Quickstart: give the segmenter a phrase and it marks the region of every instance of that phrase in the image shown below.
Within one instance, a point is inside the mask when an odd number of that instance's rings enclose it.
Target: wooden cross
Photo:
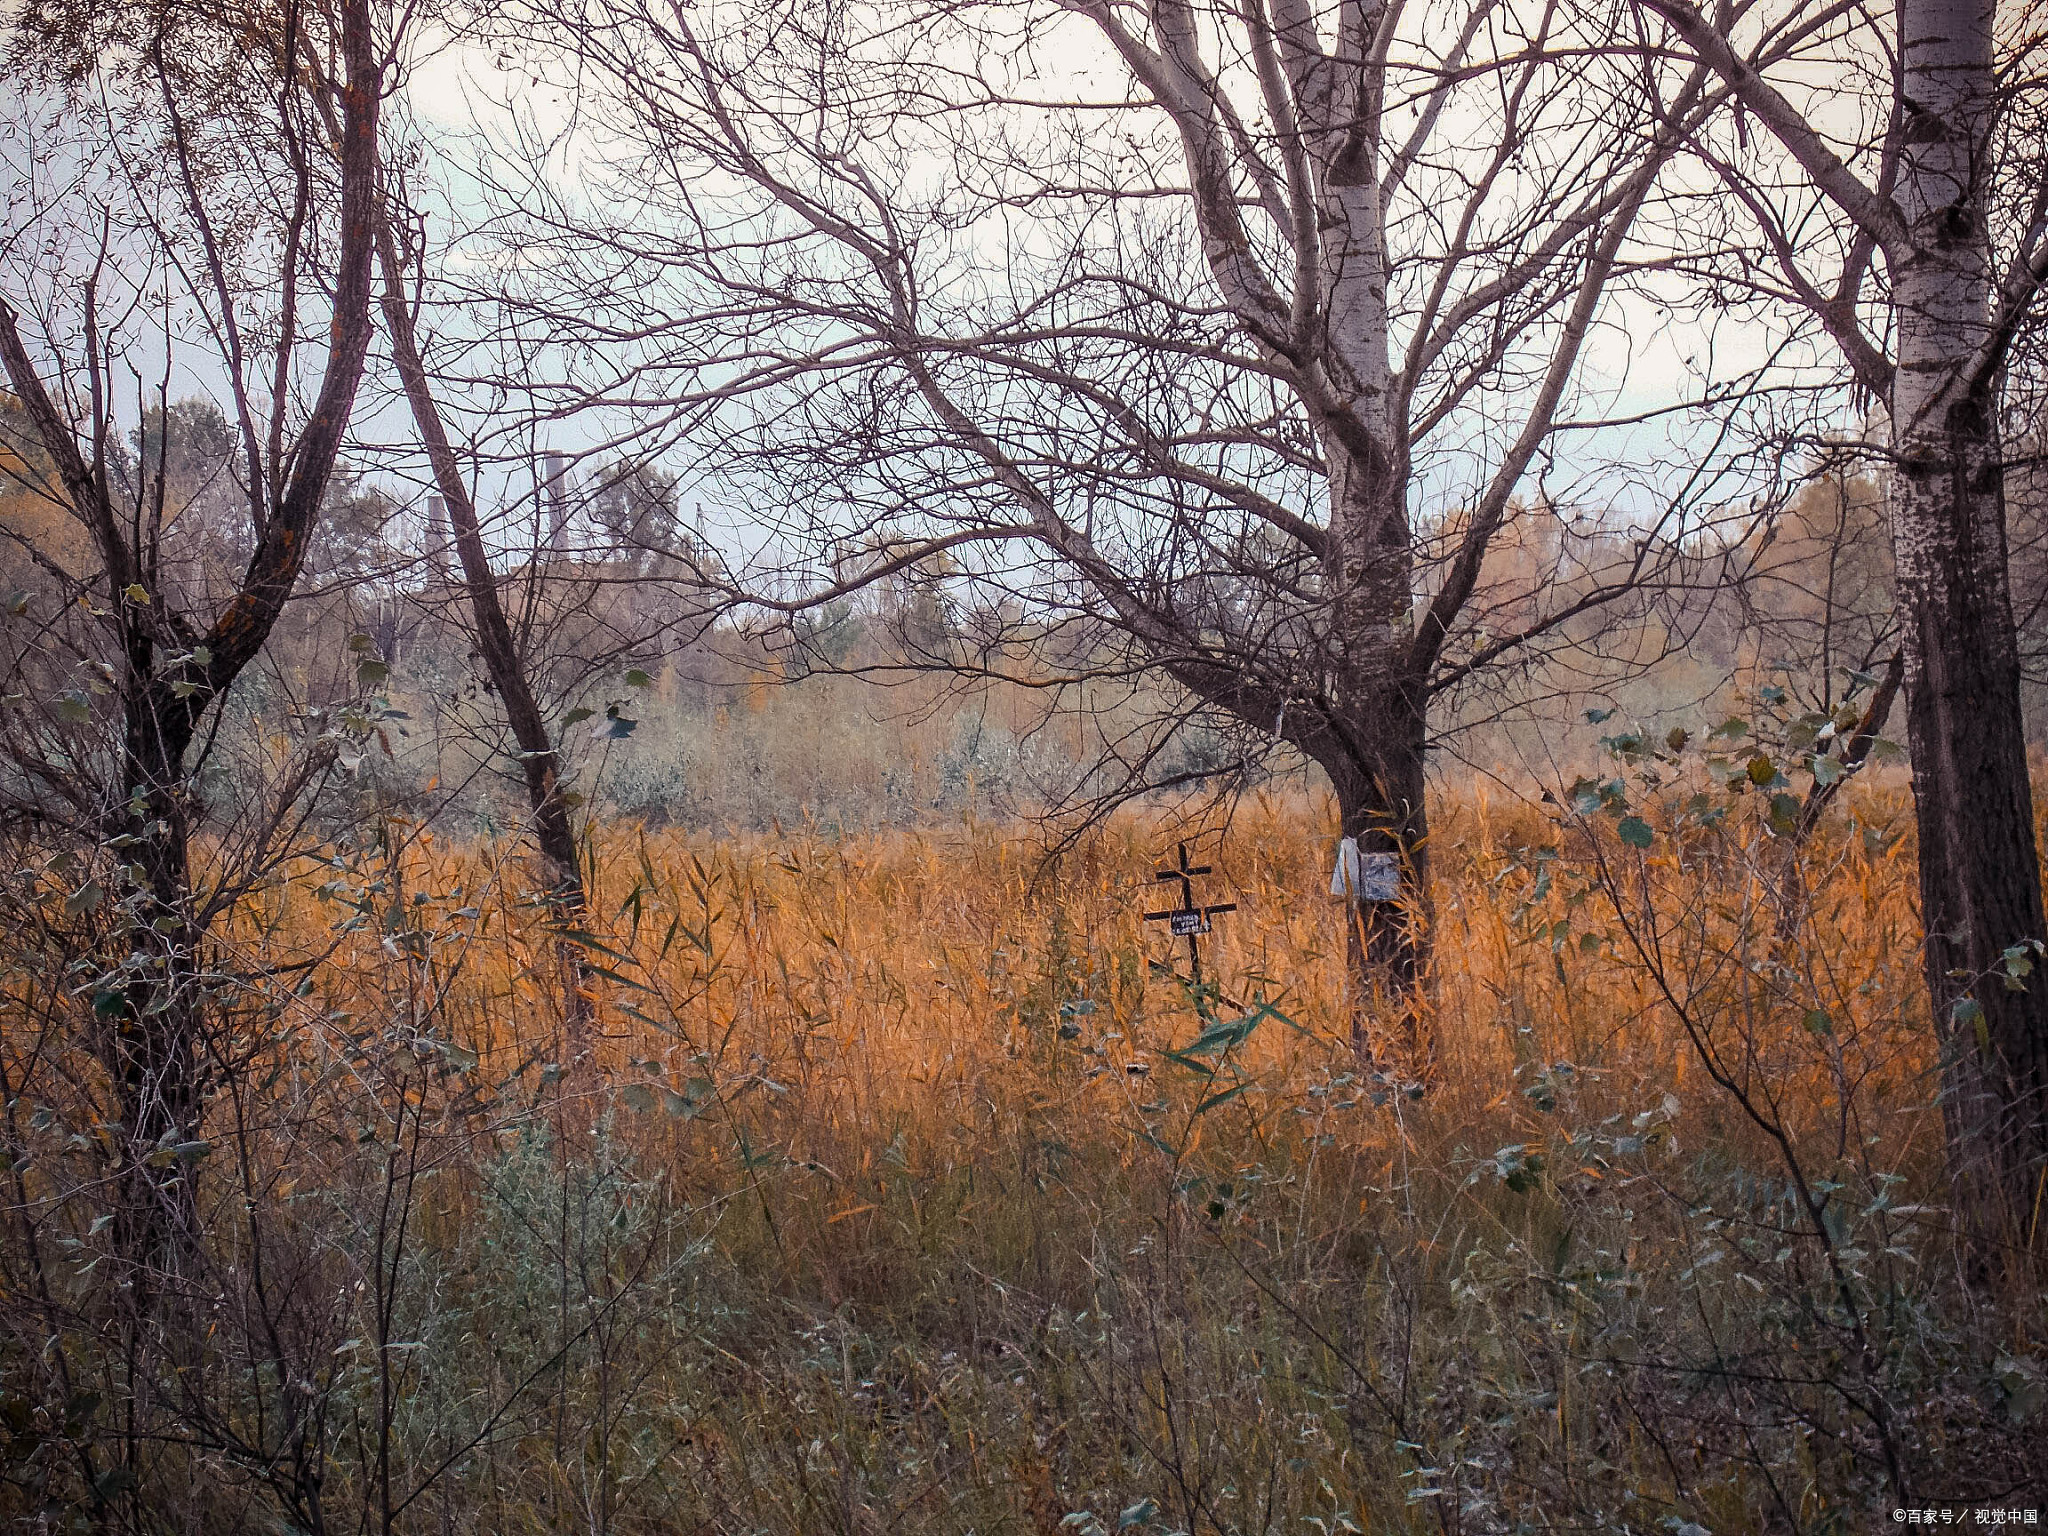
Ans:
[[[1202,977],[1198,936],[1211,930],[1211,918],[1215,915],[1238,910],[1235,902],[1198,906],[1195,901],[1193,879],[1213,872],[1210,866],[1191,866],[1186,842],[1178,844],[1178,866],[1173,868],[1157,871],[1154,878],[1159,881],[1179,880],[1181,887],[1181,906],[1143,914],[1146,921],[1167,921],[1172,937],[1188,939],[1194,983],[1199,987]]]

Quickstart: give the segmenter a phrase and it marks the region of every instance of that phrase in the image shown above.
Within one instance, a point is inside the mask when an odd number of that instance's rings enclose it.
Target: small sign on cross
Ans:
[[[1156,881],[1178,881],[1181,886],[1181,902],[1179,907],[1144,913],[1145,921],[1166,921],[1172,937],[1188,939],[1193,977],[1198,986],[1201,980],[1199,936],[1212,930],[1211,918],[1216,915],[1237,910],[1236,902],[1198,905],[1194,895],[1194,878],[1212,873],[1211,866],[1191,866],[1186,842],[1178,844],[1177,867],[1156,871]]]

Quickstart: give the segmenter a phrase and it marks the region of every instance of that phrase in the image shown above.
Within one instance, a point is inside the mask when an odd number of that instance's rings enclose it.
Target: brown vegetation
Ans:
[[[64,970],[68,873],[15,885],[13,918],[46,913],[47,961],[10,973],[4,1053],[16,1193],[5,1262],[9,1500],[99,1518],[132,1490],[134,1527],[266,1528],[280,1502],[302,1529],[840,1531],[1276,1530],[1501,1529],[1697,1521],[1714,1530],[1855,1528],[1901,1501],[2001,1502],[2039,1485],[2039,1313],[1968,1292],[1954,1270],[1930,1039],[1917,980],[1910,817],[1896,792],[1869,788],[1808,854],[1811,912],[1796,944],[1778,940],[1767,823],[1739,814],[1684,833],[1681,800],[1642,805],[1660,840],[1642,856],[1609,829],[1469,796],[1438,824],[1440,1088],[1418,1100],[1361,1069],[1340,984],[1341,922],[1299,804],[1247,806],[1215,849],[1219,883],[1241,904],[1209,944],[1213,996],[1139,918],[1169,825],[1124,821],[1051,865],[1004,828],[726,841],[617,827],[601,837],[592,891],[600,1060],[564,1064],[555,929],[526,892],[546,883],[503,847],[458,845],[388,815],[249,898],[220,935],[214,1059],[236,1062],[191,1149],[209,1245],[165,1294],[192,1335],[80,1330],[56,1357],[39,1340],[119,1310],[117,1259],[87,1213],[100,1152],[90,990]],[[1753,1121],[1712,1081],[1688,1023],[1762,1107]],[[1822,1192],[1812,1223],[1793,1185]]]

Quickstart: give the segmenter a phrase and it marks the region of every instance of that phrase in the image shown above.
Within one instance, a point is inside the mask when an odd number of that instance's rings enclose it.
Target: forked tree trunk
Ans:
[[[1989,355],[1994,291],[1984,178],[1996,87],[1992,0],[1902,0],[1899,10],[1907,119],[1896,194],[1911,254],[1892,271],[1898,352],[1891,406],[1894,464],[1889,491],[1899,601],[1905,623],[1906,676],[1928,989],[1943,1042],[1944,1104],[1957,1191],[1981,1240],[1994,1228],[2025,1237],[2048,1162],[2048,966],[2015,987],[2006,984],[2007,952],[2045,937],[2044,911],[2019,693],[2019,662],[2008,580],[1996,372]]]
[[[200,932],[191,907],[188,754],[202,721],[264,647],[298,582],[355,401],[371,334],[370,311],[379,113],[385,85],[368,0],[342,0],[336,15],[341,49],[338,228],[331,292],[330,349],[310,413],[286,464],[267,466],[282,479],[281,494],[253,511],[255,548],[233,596],[202,634],[168,615],[152,542],[117,511],[100,438],[87,456],[21,340],[14,310],[0,300],[0,363],[58,473],[73,513],[93,541],[123,661],[122,805],[109,807],[108,821],[122,830],[116,848],[144,895],[142,932],[117,939],[107,987],[95,990],[93,1012],[111,1020],[110,1074],[118,1088],[124,1136],[116,1233],[123,1259],[143,1272],[134,1294],[142,1298],[154,1273],[193,1235],[193,1196],[180,1144],[197,1139],[203,1105]]]

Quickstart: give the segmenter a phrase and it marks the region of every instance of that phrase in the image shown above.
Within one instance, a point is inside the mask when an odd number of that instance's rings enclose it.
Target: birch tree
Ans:
[[[2024,5],[2001,17],[1993,0],[1904,0],[1886,12],[1723,5],[1708,13],[1683,0],[1641,0],[1667,28],[1665,43],[1715,72],[1741,114],[1695,144],[1752,259],[1714,264],[1716,279],[1789,306],[1833,346],[1858,392],[1884,408],[1871,450],[1883,462],[1902,628],[1908,741],[1913,768],[1927,987],[1941,1044],[1951,1160],[1980,1229],[2029,1221],[2048,1154],[2048,993],[2035,974],[2048,933],[2020,704],[2021,662],[2009,575],[2000,401],[2011,351],[2035,317],[2048,267],[2048,179],[2042,173],[2037,120],[2042,94],[2039,12]]]
[[[1014,599],[1009,610],[1082,619],[1122,648],[1104,670],[1151,673],[1245,735],[1285,744],[1321,769],[1367,873],[1348,943],[1361,1019],[1407,1017],[1427,962],[1428,765],[1433,708],[1484,673],[1659,585],[1691,580],[1679,534],[1724,485],[1714,447],[1641,517],[1620,559],[1491,604],[1487,556],[1503,526],[1558,517],[1620,392],[1588,348],[1665,261],[1649,229],[1663,172],[1724,89],[1704,62],[1677,73],[1609,41],[1631,11],[1471,1],[1432,10],[1359,0],[1324,6],[1077,0],[1029,7],[735,3],[699,13],[641,0],[560,0],[508,30],[572,50],[579,73],[574,184],[529,169],[498,188],[527,313],[578,357],[552,397],[661,424],[710,409],[718,425],[697,467],[794,547],[868,550],[859,575],[754,582],[756,603],[784,613],[945,559]]]

